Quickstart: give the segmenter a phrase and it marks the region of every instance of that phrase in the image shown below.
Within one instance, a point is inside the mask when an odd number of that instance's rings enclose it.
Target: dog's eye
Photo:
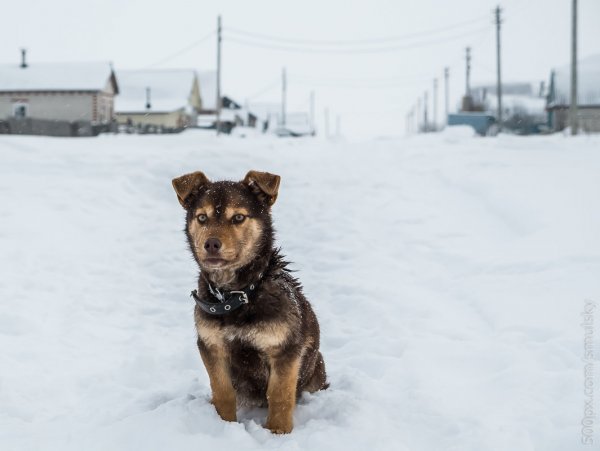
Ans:
[[[236,214],[233,218],[233,223],[238,224],[244,221],[246,217],[242,214]]]
[[[197,220],[201,223],[205,223],[206,222],[208,218],[206,214],[200,214],[197,216]]]

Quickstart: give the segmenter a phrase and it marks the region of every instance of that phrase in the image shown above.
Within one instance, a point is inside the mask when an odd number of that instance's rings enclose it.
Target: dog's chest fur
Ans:
[[[220,347],[229,348],[237,342],[244,345],[253,347],[257,350],[267,353],[272,349],[281,346],[290,336],[291,330],[287,323],[280,321],[262,321],[245,325],[225,324],[205,318],[201,312],[197,312],[195,316],[195,323],[198,335],[206,344]]]
[[[249,346],[257,350],[268,354],[272,349],[279,348],[287,342],[295,339],[299,331],[302,316],[299,298],[303,298],[296,288],[288,283],[287,274],[276,281],[267,281],[263,283],[250,303],[246,312],[236,312],[224,317],[211,317],[199,309],[195,310],[195,324],[199,336],[205,343],[227,349],[237,345]]]

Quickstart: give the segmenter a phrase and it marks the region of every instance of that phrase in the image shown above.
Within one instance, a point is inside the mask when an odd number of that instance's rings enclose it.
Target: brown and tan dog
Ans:
[[[222,419],[236,422],[236,406],[241,405],[268,406],[267,428],[276,433],[289,433],[293,426],[293,413],[296,402],[302,391],[314,392],[327,387],[324,362],[319,349],[319,326],[315,314],[303,294],[300,283],[291,275],[283,258],[274,246],[274,235],[270,210],[278,195],[280,177],[266,172],[249,171],[242,182],[221,181],[212,183],[202,172],[196,172],[173,179],[173,186],[180,202],[187,212],[185,230],[191,251],[201,270],[197,290],[192,293],[197,303],[194,314],[200,354],[209,376],[212,393],[212,402]]]

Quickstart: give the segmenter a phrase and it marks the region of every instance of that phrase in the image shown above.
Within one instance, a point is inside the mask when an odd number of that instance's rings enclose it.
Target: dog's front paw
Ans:
[[[236,407],[235,401],[231,402],[220,402],[213,399],[212,402],[216,410],[219,415],[224,421],[237,422]]]
[[[264,428],[271,430],[270,431],[275,434],[286,434],[291,432],[293,428],[293,424],[291,419],[289,420],[284,420],[278,419],[280,420],[268,418]]]

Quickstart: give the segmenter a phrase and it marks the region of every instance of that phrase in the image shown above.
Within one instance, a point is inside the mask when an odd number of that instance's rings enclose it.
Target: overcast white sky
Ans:
[[[215,29],[217,15],[222,14],[224,31],[223,54],[223,91],[242,102],[249,99],[262,102],[279,102],[281,69],[284,65],[288,72],[288,110],[308,111],[310,90],[316,91],[318,126],[323,127],[323,108],[330,107],[332,127],[337,114],[341,115],[342,132],[348,135],[403,134],[406,113],[425,90],[431,90],[433,77],[442,77],[444,66],[450,66],[452,109],[464,91],[464,47],[472,45],[472,84],[495,81],[495,38],[491,11],[498,3],[504,8],[503,41],[503,78],[508,81],[547,81],[551,68],[569,63],[571,0],[416,0],[309,0],[295,1],[273,0],[223,0],[216,2],[199,1],[113,0],[30,0],[3,2],[0,32],[0,63],[19,62],[19,48],[27,47],[30,63],[52,61],[109,60],[119,69],[145,68],[159,62],[157,68],[192,68],[208,71],[216,66],[215,37],[210,38],[173,58],[164,59],[189,46]],[[248,41],[266,44],[270,42],[233,34],[227,30],[236,29],[294,40],[339,41],[384,38],[446,28],[445,30],[408,39],[365,46],[350,45],[351,53],[312,53],[247,46]],[[600,0],[579,0],[579,57],[600,53]],[[366,53],[355,50],[399,46],[393,51]],[[328,51],[328,46],[312,44],[304,47]],[[286,47],[299,45],[281,41]]]

